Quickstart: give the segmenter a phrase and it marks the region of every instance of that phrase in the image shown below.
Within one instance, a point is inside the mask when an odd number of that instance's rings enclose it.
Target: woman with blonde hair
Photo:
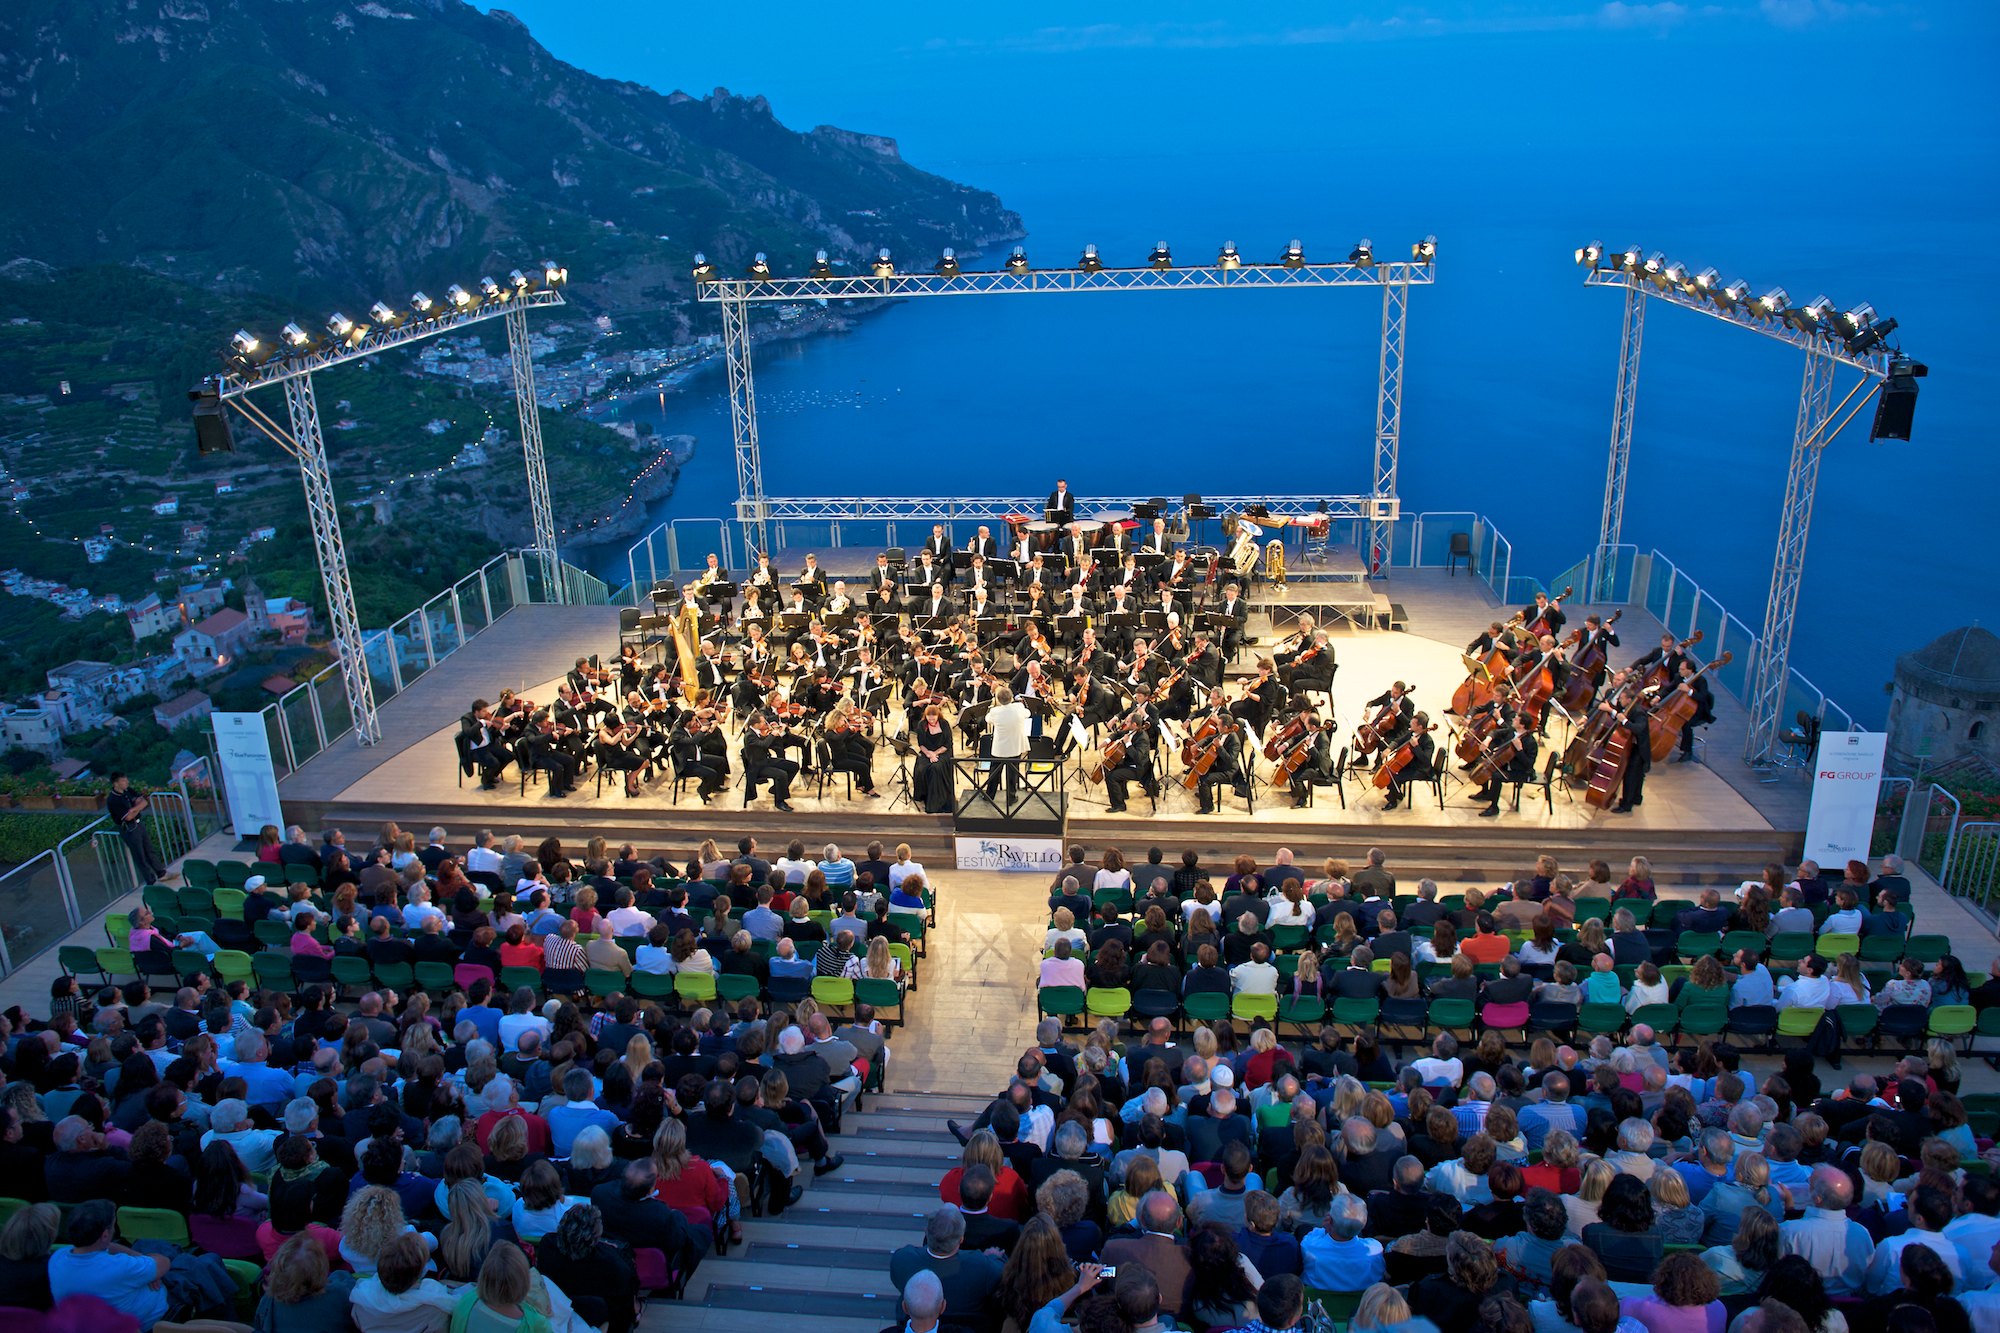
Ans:
[[[644,1032],[637,1032],[629,1039],[621,1061],[631,1075],[635,1087],[643,1082],[646,1069],[655,1060],[654,1049],[650,1039]]]
[[[863,972],[865,978],[900,982],[902,967],[900,960],[891,952],[888,939],[884,936],[876,936],[869,941]]]
[[[730,871],[730,860],[722,854],[713,838],[702,840],[695,857],[699,864],[702,879],[710,881],[726,881]]]
[[[1700,1207],[1709,1219],[1703,1238],[1715,1243],[1727,1243],[1735,1237],[1743,1215],[1753,1209],[1764,1209],[1781,1222],[1786,1207],[1783,1191],[1770,1187],[1768,1160],[1759,1152],[1744,1152],[1735,1157],[1732,1179],[1718,1181],[1704,1194]],[[1896,1159],[1892,1149],[1888,1149],[1892,1162]]]
[[[959,1166],[946,1173],[939,1185],[941,1201],[956,1206],[960,1203],[959,1182],[965,1170],[976,1165],[987,1166],[994,1174],[996,1183],[988,1207],[992,1215],[1023,1223],[1034,1213],[1033,1197],[1022,1177],[1006,1160],[997,1137],[991,1129],[981,1129],[971,1134],[966,1142]]]
[[[1580,1182],[1575,1193],[1563,1196],[1563,1204],[1570,1217],[1566,1237],[1580,1242],[1584,1228],[1599,1222],[1599,1207],[1611,1183],[1617,1176],[1616,1170],[1600,1157],[1588,1156],[1582,1159]]]
[[[551,1326],[548,1316],[528,1304],[534,1283],[532,1269],[521,1247],[506,1241],[493,1246],[480,1269],[476,1285],[461,1293],[458,1309],[465,1316],[462,1323],[455,1314],[452,1327],[479,1333],[549,1333]]]
[[[685,1127],[678,1119],[668,1118],[663,1121],[654,1138],[653,1161],[657,1172],[656,1199],[685,1213],[691,1208],[705,1209],[712,1217],[729,1215],[731,1240],[741,1240],[742,1229],[735,1191],[716,1173],[710,1163],[688,1152]]]
[[[1360,1331],[1398,1326],[1411,1321],[1412,1314],[1406,1299],[1396,1288],[1385,1283],[1377,1282],[1364,1291],[1351,1319],[1349,1327]]]
[[[1088,941],[1084,931],[1076,927],[1075,917],[1068,907],[1058,907],[1053,914],[1052,926],[1046,930],[1042,947],[1045,952],[1053,949],[1058,941],[1066,939],[1079,954],[1088,948]]]
[[[495,1240],[493,1207],[479,1179],[464,1179],[451,1185],[446,1198],[446,1224],[440,1234],[436,1256],[441,1274],[447,1281],[466,1282],[473,1281]]]
[[[376,1259],[386,1245],[396,1237],[416,1230],[406,1220],[399,1197],[394,1190],[383,1186],[366,1186],[352,1195],[343,1210],[339,1229],[341,1234],[340,1253],[356,1274],[364,1275],[374,1272]]]
[[[1132,1158],[1126,1168],[1123,1183],[1111,1195],[1107,1204],[1107,1218],[1114,1229],[1131,1223],[1136,1216],[1140,1200],[1150,1191],[1163,1190],[1173,1194],[1172,1186],[1163,1181],[1156,1158],[1142,1155]]]
[[[1344,895],[1349,886],[1349,866],[1345,861],[1337,858],[1327,858],[1322,864],[1322,878],[1310,886],[1310,892],[1332,896],[1332,888],[1339,887]]]
[[[902,886],[904,879],[913,874],[920,875],[925,874],[923,866],[912,859],[912,850],[908,843],[899,843],[895,849],[895,860],[889,868],[889,887],[892,891]]]

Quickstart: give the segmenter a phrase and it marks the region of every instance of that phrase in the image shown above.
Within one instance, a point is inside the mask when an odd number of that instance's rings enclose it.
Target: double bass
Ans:
[[[1415,758],[1417,739],[1438,729],[1436,724],[1430,724],[1413,730],[1410,737],[1392,754],[1385,759],[1374,775],[1374,786],[1385,791]]]
[[[1463,660],[1469,674],[1453,694],[1449,711],[1463,718],[1492,699],[1495,682],[1508,678],[1510,653],[1497,641],[1495,645],[1483,658],[1464,655]]]
[[[1586,759],[1587,777],[1585,797],[1586,803],[1600,809],[1608,809],[1618,801],[1625,772],[1631,758],[1632,740],[1629,718],[1630,712],[1644,697],[1643,692],[1620,710],[1612,714],[1605,737]]]
[[[1608,660],[1608,651],[1602,643],[1594,642],[1585,646],[1572,660],[1572,668],[1561,702],[1565,712],[1575,716],[1587,706],[1596,688],[1598,674]],[[1607,631],[1614,628],[1622,614],[1621,607],[1605,621],[1603,628]],[[1572,645],[1581,641],[1584,631],[1579,627],[1565,644]]]
[[[1549,632],[1546,620],[1546,612],[1539,614],[1525,626],[1527,633],[1537,640]],[[1573,593],[1573,586],[1566,586],[1562,592],[1551,599],[1549,609],[1559,608],[1564,600]]]
[[[1664,761],[1679,743],[1684,729],[1697,709],[1692,687],[1693,679],[1718,666],[1725,666],[1733,660],[1733,653],[1726,651],[1718,658],[1702,666],[1690,677],[1683,679],[1659,703],[1654,713],[1651,750],[1654,762]]]

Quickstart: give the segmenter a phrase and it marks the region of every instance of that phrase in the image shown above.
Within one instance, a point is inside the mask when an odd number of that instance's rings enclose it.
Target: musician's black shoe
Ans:
[[[482,780],[480,784],[480,789],[484,791],[491,791],[497,788],[497,781],[491,780]]]
[[[1693,752],[1682,752],[1677,757],[1675,762],[1683,763],[1692,762],[1694,758]]]
[[[864,788],[862,794],[866,797],[872,799],[879,799],[881,795],[880,791],[873,788]]]
[[[1395,810],[1398,806],[1399,802],[1394,799],[1388,799],[1384,804],[1382,808],[1386,811]]]
[[[1126,812],[1126,806],[1122,805],[1115,805],[1109,807],[1108,813],[1115,814],[1121,814]]]
[[[1611,808],[1611,813],[1622,814],[1628,814],[1632,812],[1633,807],[1627,804],[1621,803]]]
[[[774,801],[775,809],[782,812],[790,813],[794,812],[794,808],[785,801],[781,800]]]
[[[1497,818],[1499,813],[1498,803],[1488,806],[1480,812],[1479,817],[1484,818]]]

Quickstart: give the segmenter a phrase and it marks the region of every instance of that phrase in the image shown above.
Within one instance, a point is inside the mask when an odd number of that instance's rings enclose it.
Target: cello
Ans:
[[[1181,755],[1184,765],[1192,765],[1198,752],[1203,745],[1217,734],[1225,723],[1221,715],[1211,713],[1182,743]]]
[[[1583,648],[1572,661],[1572,670],[1561,702],[1566,712],[1575,715],[1587,706],[1596,688],[1599,674],[1608,660],[1608,651],[1603,643],[1594,641]],[[1610,631],[1622,615],[1621,607],[1604,622],[1603,630]],[[1572,642],[1579,641],[1583,632],[1580,628],[1572,637]]]
[[[1468,671],[1466,679],[1453,693],[1449,711],[1463,718],[1492,699],[1495,681],[1507,678],[1510,656],[1498,641],[1495,645],[1482,659],[1465,653],[1462,659]]]
[[[1210,720],[1216,724],[1211,734],[1212,740],[1189,761],[1182,779],[1183,787],[1191,791],[1198,789],[1203,778],[1217,764],[1226,741],[1234,734],[1230,727],[1222,725],[1215,719]]]
[[[1468,776],[1469,781],[1481,787],[1503,780],[1503,768],[1520,753],[1527,729],[1517,726],[1505,740],[1497,745],[1490,744],[1483,738],[1475,738],[1478,755]]]
[[[1096,765],[1086,770],[1086,778],[1093,783],[1102,783],[1107,773],[1118,766],[1125,756],[1130,738],[1146,725],[1145,719],[1141,718],[1124,726],[1117,736],[1105,746]]]
[[[1294,740],[1276,761],[1275,770],[1270,780],[1272,786],[1288,785],[1297,773],[1307,762],[1320,733],[1308,731]]]
[[[1374,775],[1374,787],[1386,790],[1415,759],[1417,739],[1438,729],[1436,724],[1429,724],[1419,728],[1414,728],[1410,737],[1392,754],[1385,759]]]
[[[1655,721],[1652,730],[1652,757],[1655,762],[1664,761],[1679,743],[1683,731],[1697,709],[1691,681],[1713,668],[1730,664],[1734,653],[1726,651],[1718,658],[1697,669],[1693,676],[1685,678],[1659,702],[1654,714]]]
[[[1266,759],[1276,761],[1298,737],[1306,732],[1306,712],[1297,714],[1280,728],[1274,731],[1263,747],[1263,754]]]
[[[1669,667],[1663,655],[1661,660],[1648,668],[1643,684],[1650,689],[1658,690],[1670,688],[1674,683],[1669,677]],[[1705,636],[1704,631],[1697,629],[1689,638],[1682,640],[1677,644],[1676,653],[1684,658],[1690,649],[1700,644]]]
[[[1387,733],[1399,714],[1402,700],[1410,698],[1413,691],[1406,688],[1402,696],[1389,698],[1374,717],[1357,728],[1353,738],[1354,742],[1353,758],[1357,761],[1382,747]]]

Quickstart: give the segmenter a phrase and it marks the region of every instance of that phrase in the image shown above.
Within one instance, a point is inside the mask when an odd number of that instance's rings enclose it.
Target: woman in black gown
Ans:
[[[955,810],[954,787],[953,742],[950,728],[943,720],[941,706],[934,701],[926,706],[920,723],[911,736],[918,752],[912,774],[912,794],[927,813],[951,813]]]

